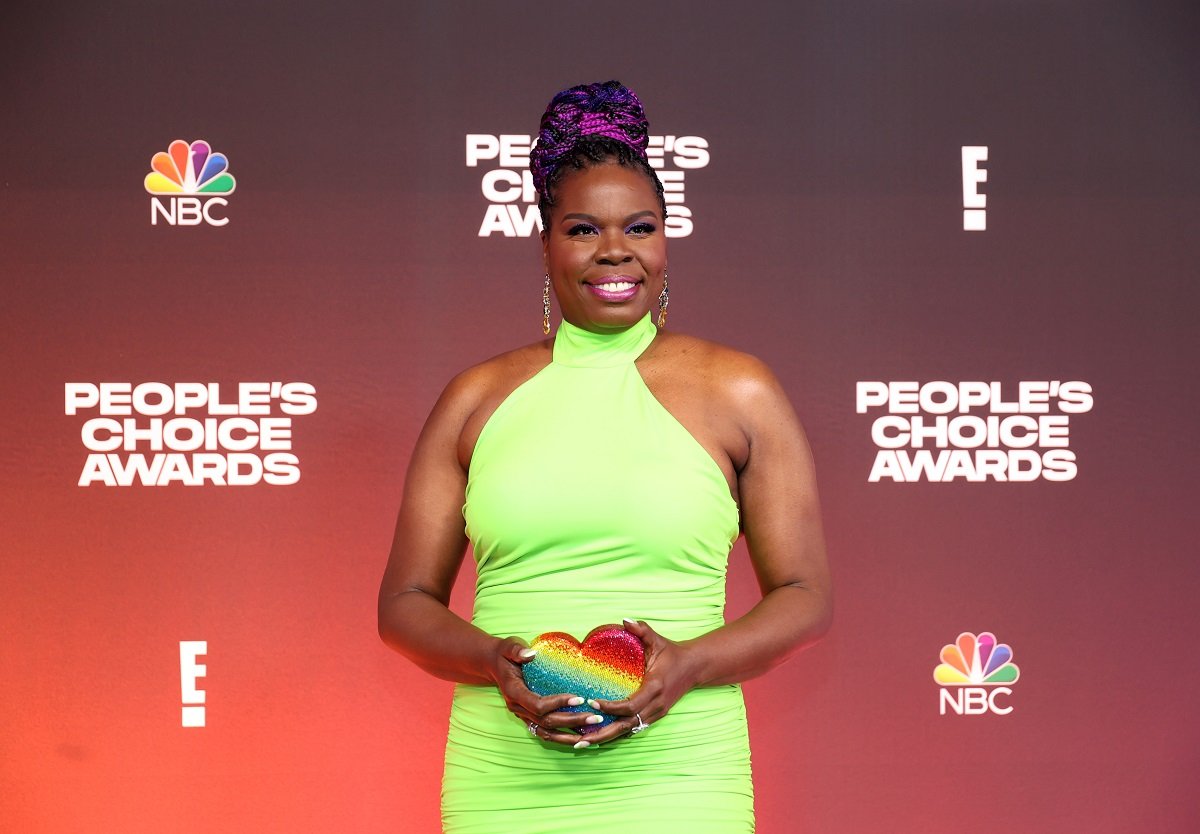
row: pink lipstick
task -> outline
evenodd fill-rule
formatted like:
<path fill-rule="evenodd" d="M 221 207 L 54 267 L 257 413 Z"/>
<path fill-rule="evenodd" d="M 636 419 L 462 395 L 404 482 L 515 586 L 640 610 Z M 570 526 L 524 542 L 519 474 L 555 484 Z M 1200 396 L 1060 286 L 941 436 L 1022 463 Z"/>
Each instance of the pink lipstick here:
<path fill-rule="evenodd" d="M 627 301 L 636 295 L 642 282 L 630 276 L 619 275 L 590 279 L 584 283 L 594 295 L 604 301 L 617 303 Z"/>

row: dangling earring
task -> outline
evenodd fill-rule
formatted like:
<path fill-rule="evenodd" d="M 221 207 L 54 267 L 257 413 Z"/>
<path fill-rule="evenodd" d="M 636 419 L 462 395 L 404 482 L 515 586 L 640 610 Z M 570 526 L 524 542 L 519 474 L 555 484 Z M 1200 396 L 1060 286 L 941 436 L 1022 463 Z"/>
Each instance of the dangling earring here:
<path fill-rule="evenodd" d="M 658 299 L 659 309 L 657 320 L 657 327 L 662 328 L 665 326 L 669 302 L 667 274 L 664 270 L 663 286 L 660 295 Z"/>
<path fill-rule="evenodd" d="M 550 332 L 550 278 L 546 273 L 542 296 L 543 306 L 543 334 L 547 336 Z"/>

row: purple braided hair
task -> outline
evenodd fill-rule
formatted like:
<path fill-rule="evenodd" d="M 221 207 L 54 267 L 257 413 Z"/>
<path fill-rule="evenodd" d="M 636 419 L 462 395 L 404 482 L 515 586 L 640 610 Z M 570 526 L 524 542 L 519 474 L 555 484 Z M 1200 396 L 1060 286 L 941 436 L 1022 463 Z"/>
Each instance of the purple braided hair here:
<path fill-rule="evenodd" d="M 548 221 L 548 208 L 554 204 L 553 192 L 555 184 L 567 170 L 574 170 L 609 159 L 641 169 L 652 179 L 666 215 L 661 182 L 649 164 L 646 152 L 648 141 L 648 124 L 642 104 L 634 91 L 615 81 L 581 85 L 564 90 L 555 95 L 543 115 L 537 140 L 530 154 L 530 171 L 540 198 L 539 202 L 544 224 Z"/>

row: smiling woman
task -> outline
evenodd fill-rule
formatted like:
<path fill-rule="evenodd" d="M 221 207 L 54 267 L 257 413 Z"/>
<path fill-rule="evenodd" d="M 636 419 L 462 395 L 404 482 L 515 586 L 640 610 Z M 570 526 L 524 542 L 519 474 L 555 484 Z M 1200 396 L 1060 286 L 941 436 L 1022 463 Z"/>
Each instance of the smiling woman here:
<path fill-rule="evenodd" d="M 545 267 L 565 319 L 587 330 L 600 331 L 631 327 L 662 294 L 666 273 L 666 252 L 663 216 L 656 203 L 654 191 L 644 174 L 614 162 L 602 162 L 573 174 L 558 189 L 557 206 L 542 235 Z"/>
<path fill-rule="evenodd" d="M 831 600 L 811 457 L 802 429 L 776 380 L 760 361 L 719 345 L 663 330 L 668 299 L 663 190 L 645 156 L 648 126 L 636 95 L 616 82 L 579 86 L 556 95 L 545 115 L 530 163 L 542 210 L 547 332 L 551 287 L 564 317 L 553 338 L 502 355 L 457 376 L 440 397 L 413 452 L 391 555 L 379 595 L 379 625 L 382 638 L 430 673 L 456 682 L 442 789 L 443 829 L 454 834 L 507 831 L 551 833 L 596 830 L 733 834 L 754 830 L 749 741 L 739 682 L 768 670 L 820 636 L 829 625 Z M 623 701 L 586 700 L 580 691 L 536 695 L 525 684 L 520 668 L 534 656 L 527 644 L 552 630 L 582 637 L 600 624 L 620 622 L 644 646 L 645 672 L 640 688 Z M 726 562 L 739 531 L 745 535 L 763 597 L 749 613 L 727 624 L 723 619 Z M 470 624 L 448 610 L 450 590 L 469 541 L 479 575 Z"/>

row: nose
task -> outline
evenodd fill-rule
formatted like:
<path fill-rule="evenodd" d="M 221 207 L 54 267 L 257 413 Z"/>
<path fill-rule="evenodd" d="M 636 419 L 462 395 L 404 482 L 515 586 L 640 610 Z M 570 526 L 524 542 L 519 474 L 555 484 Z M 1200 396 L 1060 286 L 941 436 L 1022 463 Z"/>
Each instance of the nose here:
<path fill-rule="evenodd" d="M 596 262 L 607 265 L 615 265 L 631 261 L 633 256 L 623 230 L 610 228 L 601 233 L 595 256 Z"/>

